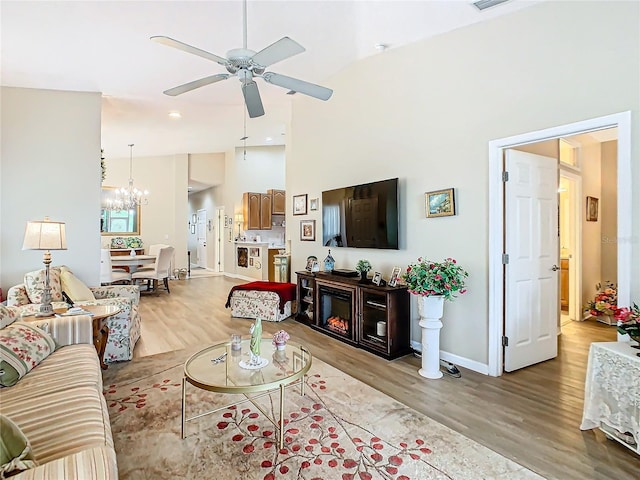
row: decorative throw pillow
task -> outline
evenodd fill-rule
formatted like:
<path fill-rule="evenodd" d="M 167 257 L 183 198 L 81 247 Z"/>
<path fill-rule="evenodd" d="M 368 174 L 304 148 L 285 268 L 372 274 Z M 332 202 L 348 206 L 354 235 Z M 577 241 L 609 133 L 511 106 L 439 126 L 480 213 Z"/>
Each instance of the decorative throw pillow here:
<path fill-rule="evenodd" d="M 45 269 L 42 269 L 25 274 L 24 282 L 30 302 L 36 304 L 42 303 L 42 299 L 45 280 Z M 63 301 L 60 276 L 60 267 L 50 267 L 49 283 L 51 290 L 52 302 Z"/>
<path fill-rule="evenodd" d="M 127 248 L 142 248 L 143 244 L 142 240 L 138 237 L 127 237 L 126 240 L 126 244 Z"/>
<path fill-rule="evenodd" d="M 7 306 L 0 304 L 0 329 L 1 329 L 11 324 L 20 318 L 20 311 L 19 307 L 13 306 Z"/>
<path fill-rule="evenodd" d="M 24 376 L 54 351 L 56 347 L 53 338 L 43 330 L 29 323 L 18 321 L 0 330 L 0 369 L 4 370 L 0 377 L 0 386 L 11 386 Z"/>
<path fill-rule="evenodd" d="M 31 447 L 30 443 L 19 427 L 10 419 L 4 415 L 0 415 L 0 477 L 5 478 L 8 474 L 15 473 L 37 466 Z"/>
<path fill-rule="evenodd" d="M 94 301 L 95 297 L 91 290 L 69 270 L 64 267 L 61 272 L 61 279 L 62 291 L 64 291 L 74 303 L 82 301 Z"/>
<path fill-rule="evenodd" d="M 111 240 L 111 248 L 114 249 L 125 249 L 126 247 L 126 241 L 124 237 L 113 237 Z"/>

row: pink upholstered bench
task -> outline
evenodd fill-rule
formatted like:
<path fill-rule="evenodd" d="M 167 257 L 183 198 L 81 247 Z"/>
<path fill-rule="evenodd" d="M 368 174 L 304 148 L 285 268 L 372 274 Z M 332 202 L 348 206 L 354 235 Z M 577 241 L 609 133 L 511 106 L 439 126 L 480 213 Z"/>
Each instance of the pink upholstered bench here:
<path fill-rule="evenodd" d="M 265 321 L 269 321 L 276 322 L 284 320 L 292 315 L 292 304 L 296 297 L 296 285 L 291 283 L 283 283 L 258 281 L 246 284 L 234 286 L 230 291 L 225 308 L 231 307 L 231 316 L 235 317 L 256 319 L 258 317 Z"/>

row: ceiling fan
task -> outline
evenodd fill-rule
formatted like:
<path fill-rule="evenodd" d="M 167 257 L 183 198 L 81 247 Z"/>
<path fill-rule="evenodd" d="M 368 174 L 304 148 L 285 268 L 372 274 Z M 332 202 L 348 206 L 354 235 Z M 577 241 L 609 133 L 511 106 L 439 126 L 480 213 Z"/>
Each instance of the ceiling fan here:
<path fill-rule="evenodd" d="M 298 79 L 264 70 L 273 64 L 305 51 L 304 47 L 286 36 L 258 52 L 247 49 L 247 2 L 243 0 L 243 47 L 230 50 L 225 58 L 216 55 L 166 36 L 152 36 L 151 40 L 201 57 L 213 61 L 226 68 L 228 73 L 214 74 L 167 90 L 162 93 L 171 96 L 176 96 L 204 86 L 218 82 L 236 76 L 242 84 L 242 90 L 249 117 L 254 118 L 265 114 L 257 84 L 253 79 L 261 78 L 266 82 L 325 101 L 329 99 L 333 93 L 331 89 Z"/>

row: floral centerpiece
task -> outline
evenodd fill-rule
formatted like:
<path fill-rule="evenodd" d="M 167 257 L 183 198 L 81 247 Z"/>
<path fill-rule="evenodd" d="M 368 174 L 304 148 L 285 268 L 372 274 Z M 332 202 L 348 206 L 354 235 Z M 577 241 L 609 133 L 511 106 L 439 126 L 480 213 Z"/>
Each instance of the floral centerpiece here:
<path fill-rule="evenodd" d="M 465 286 L 465 280 L 468 276 L 468 272 L 458 265 L 455 259 L 451 258 L 447 258 L 442 262 L 436 262 L 419 257 L 417 262 L 408 266 L 402 277 L 408 287 L 408 291 L 413 294 L 423 296 L 432 296 L 439 295 L 450 301 L 456 297 L 455 293 L 458 292 L 463 295 L 466 291 Z"/>
<path fill-rule="evenodd" d="M 285 331 L 284 330 L 280 330 L 274 334 L 273 337 L 272 343 L 274 346 L 283 345 L 290 339 L 290 335 Z"/>
<path fill-rule="evenodd" d="M 614 317 L 619 323 L 617 329 L 620 334 L 627 334 L 634 340 L 640 343 L 640 309 L 635 302 L 631 308 L 624 307 L 622 308 L 615 308 Z"/>
<path fill-rule="evenodd" d="M 596 286 L 598 292 L 592 301 L 588 302 L 585 308 L 585 313 L 589 313 L 593 316 L 611 315 L 615 315 L 617 307 L 617 287 L 613 283 L 606 281 L 604 288 L 599 282 Z"/>

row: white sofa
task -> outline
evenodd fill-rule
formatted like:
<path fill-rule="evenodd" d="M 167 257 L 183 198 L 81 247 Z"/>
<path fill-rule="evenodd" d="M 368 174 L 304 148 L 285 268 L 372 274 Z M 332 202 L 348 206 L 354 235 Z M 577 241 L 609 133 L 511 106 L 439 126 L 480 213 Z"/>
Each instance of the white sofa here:
<path fill-rule="evenodd" d="M 117 465 L 107 407 L 104 396 L 100 366 L 92 340 L 92 319 L 88 316 L 70 317 L 55 317 L 40 319 L 28 324 L 39 326 L 53 337 L 59 347 L 38 364 L 14 385 L 0 388 L 0 414 L 8 418 L 17 425 L 30 443 L 37 466 L 23 471 L 12 478 L 18 480 L 58 479 L 75 480 L 118 479 Z M 0 333 L 8 330 L 8 326 L 19 320 L 20 310 L 14 307 L 0 306 Z"/>

